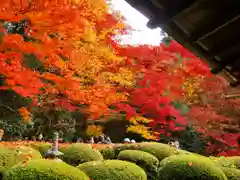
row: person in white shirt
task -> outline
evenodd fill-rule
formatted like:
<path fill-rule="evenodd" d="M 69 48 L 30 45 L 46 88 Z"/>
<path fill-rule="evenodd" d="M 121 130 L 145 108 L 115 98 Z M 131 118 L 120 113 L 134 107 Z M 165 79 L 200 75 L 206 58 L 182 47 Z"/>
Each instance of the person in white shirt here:
<path fill-rule="evenodd" d="M 125 138 L 124 140 L 124 144 L 129 144 L 131 142 L 129 138 Z"/>

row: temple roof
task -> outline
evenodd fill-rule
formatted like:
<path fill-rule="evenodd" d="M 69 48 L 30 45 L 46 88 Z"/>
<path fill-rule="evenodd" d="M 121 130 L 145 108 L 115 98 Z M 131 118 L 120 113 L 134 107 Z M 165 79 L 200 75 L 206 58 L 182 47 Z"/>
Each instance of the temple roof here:
<path fill-rule="evenodd" d="M 240 0 L 162 0 L 126 0 L 131 6 L 138 10 L 148 18 L 149 18 L 148 27 L 153 28 L 159 27 L 169 35 L 185 47 L 197 55 L 211 67 L 213 73 L 219 73 L 223 75 L 228 79 L 232 86 L 236 86 L 240 85 Z"/>

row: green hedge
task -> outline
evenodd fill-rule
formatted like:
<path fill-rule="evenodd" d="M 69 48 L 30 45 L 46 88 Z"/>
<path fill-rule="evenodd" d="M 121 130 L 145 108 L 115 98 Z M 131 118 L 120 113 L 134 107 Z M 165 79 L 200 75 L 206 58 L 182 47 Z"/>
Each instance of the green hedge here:
<path fill-rule="evenodd" d="M 222 167 L 232 168 L 236 168 L 236 166 L 233 160 L 229 159 L 226 157 L 210 157 L 210 159 L 216 163 L 218 165 Z"/>
<path fill-rule="evenodd" d="M 76 168 L 59 161 L 55 160 L 48 160 L 42 159 L 44 160 L 32 160 L 25 164 L 20 164 L 5 172 L 3 178 L 3 180 L 89 180 L 88 176 L 83 172 Z"/>
<path fill-rule="evenodd" d="M 114 148 L 110 147 L 106 147 L 99 149 L 99 150 L 101 154 L 102 154 L 104 159 L 115 159 L 116 158 L 116 154 Z"/>
<path fill-rule="evenodd" d="M 223 170 L 228 180 L 240 180 L 240 170 L 233 168 L 223 168 Z"/>
<path fill-rule="evenodd" d="M 90 179 L 97 180 L 147 180 L 147 176 L 143 169 L 136 165 L 132 163 L 124 161 L 116 160 L 108 160 L 104 161 L 96 161 L 84 163 L 79 165 L 78 168 L 87 174 L 90 178 Z"/>
<path fill-rule="evenodd" d="M 113 147 L 115 151 L 116 156 L 118 156 L 119 153 L 124 150 L 139 150 L 150 153 L 151 154 L 158 158 L 160 161 L 165 158 L 176 154 L 180 154 L 180 152 L 175 148 L 168 146 L 170 145 L 159 143 L 153 142 L 147 143 L 149 142 L 143 142 L 145 143 L 128 144 L 124 144 L 116 145 Z"/>
<path fill-rule="evenodd" d="M 97 150 L 92 148 L 90 145 L 86 144 L 82 144 L 78 143 L 80 144 L 75 144 L 71 145 L 64 151 L 63 160 L 67 163 L 71 165 L 76 166 L 80 164 L 85 162 L 94 161 L 103 160 L 103 157 L 101 153 Z"/>
<path fill-rule="evenodd" d="M 151 154 L 146 152 L 135 150 L 123 150 L 125 151 L 121 151 L 118 157 L 119 160 L 123 160 L 132 162 L 141 167 L 145 170 L 148 176 L 148 179 L 154 179 L 157 175 L 158 168 L 159 164 L 159 162 L 157 158 Z"/>
<path fill-rule="evenodd" d="M 160 164 L 159 175 L 159 180 L 174 180 L 172 179 L 179 180 L 183 179 L 192 180 L 227 180 L 226 176 L 222 170 L 219 166 L 216 166 L 214 162 L 207 158 L 202 157 L 198 157 L 194 155 L 178 155 L 176 156 L 172 156 L 163 160 Z"/>
<path fill-rule="evenodd" d="M 169 146 L 170 145 L 159 143 L 139 143 L 138 145 L 138 149 L 142 151 L 147 152 L 153 155 L 158 158 L 159 162 L 160 161 L 165 158 L 176 154 L 177 153 L 177 149 Z"/>
<path fill-rule="evenodd" d="M 50 143 L 36 143 L 32 144 L 29 146 L 37 150 L 41 153 L 42 156 L 45 156 L 47 152 L 52 146 Z"/>
<path fill-rule="evenodd" d="M 0 146 L 0 174 L 1 174 L 13 166 L 21 162 L 22 162 L 26 161 L 30 159 L 41 159 L 42 157 L 40 153 L 36 150 L 29 147 L 23 146 L 14 146 L 14 148 L 9 148 L 5 146 Z"/>
<path fill-rule="evenodd" d="M 184 150 L 180 149 L 177 149 L 176 151 L 176 155 L 184 155 L 182 154 L 189 155 L 193 155 L 194 153 Z"/>
<path fill-rule="evenodd" d="M 117 158 L 120 152 L 124 150 L 138 150 L 139 148 L 138 143 L 134 144 L 119 144 L 115 145 L 112 147 L 114 150 L 115 154 L 115 158 Z"/>
<path fill-rule="evenodd" d="M 226 157 L 226 159 L 231 160 L 234 164 L 236 167 L 236 168 L 240 169 L 240 156 L 234 156 L 232 157 Z"/>
<path fill-rule="evenodd" d="M 65 152 L 68 148 L 70 145 L 68 146 L 61 146 L 60 144 L 59 149 L 59 151 L 63 153 L 65 153 Z"/>

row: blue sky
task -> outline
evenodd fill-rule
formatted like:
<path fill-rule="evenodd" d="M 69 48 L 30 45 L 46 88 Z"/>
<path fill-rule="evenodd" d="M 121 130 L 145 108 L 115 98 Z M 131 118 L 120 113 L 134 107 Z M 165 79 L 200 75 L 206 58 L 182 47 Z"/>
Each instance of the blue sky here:
<path fill-rule="evenodd" d="M 112 1 L 113 9 L 119 11 L 126 19 L 126 24 L 127 22 L 130 26 L 136 30 L 131 33 L 131 35 L 124 36 L 121 38 L 123 43 L 130 44 L 146 44 L 157 45 L 160 43 L 161 39 L 160 32 L 160 28 L 152 30 L 146 27 L 147 22 L 149 20 L 123 0 L 110 0 Z"/>

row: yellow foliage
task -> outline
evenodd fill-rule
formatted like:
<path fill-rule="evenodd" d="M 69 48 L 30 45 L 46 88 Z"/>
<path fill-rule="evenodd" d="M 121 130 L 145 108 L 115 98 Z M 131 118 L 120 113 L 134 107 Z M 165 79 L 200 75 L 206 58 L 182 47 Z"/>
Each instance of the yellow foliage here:
<path fill-rule="evenodd" d="M 201 76 L 197 76 L 195 77 L 190 79 L 186 79 L 184 83 L 183 82 L 183 87 L 185 91 L 185 102 L 189 104 L 198 102 L 199 100 L 199 92 L 201 92 L 200 86 L 202 79 L 202 77 Z"/>
<path fill-rule="evenodd" d="M 108 9 L 108 7 L 105 1 L 106 0 L 72 0 L 72 2 L 78 5 L 83 6 L 85 7 L 83 12 L 84 12 L 85 15 L 89 15 L 94 14 L 96 18 L 97 17 L 101 19 L 104 16 Z"/>
<path fill-rule="evenodd" d="M 127 132 L 131 132 L 135 133 L 140 134 L 143 138 L 151 140 L 156 140 L 156 137 L 154 136 L 152 131 L 148 129 L 150 128 L 144 125 L 132 125 L 127 128 Z"/>
<path fill-rule="evenodd" d="M 153 134 L 153 133 L 147 125 L 149 123 L 153 120 L 149 119 L 148 119 L 144 117 L 140 116 L 135 116 L 133 117 L 129 120 L 132 125 L 131 125 L 127 128 L 127 132 L 131 132 L 139 134 L 144 138 L 147 139 L 155 140 L 156 138 Z"/>
<path fill-rule="evenodd" d="M 124 64 L 125 59 L 119 56 L 109 44 L 108 39 L 109 33 L 114 34 L 121 32 L 126 26 L 121 20 L 121 18 L 114 14 L 115 20 L 105 21 L 110 10 L 105 0 L 60 0 L 56 1 L 50 0 L 38 0 L 30 1 L 26 0 L 9 3 L 9 0 L 1 0 L 1 10 L 0 15 L 3 21 L 18 21 L 26 18 L 30 23 L 28 28 L 29 32 L 29 37 L 41 41 L 41 43 L 29 42 L 27 43 L 22 40 L 16 43 L 17 51 L 35 55 L 47 71 L 43 72 L 38 76 L 54 83 L 46 83 L 40 93 L 49 95 L 43 100 L 49 101 L 60 94 L 64 94 L 72 104 L 87 104 L 87 108 L 88 113 L 95 117 L 108 114 L 108 106 L 128 98 L 127 93 L 118 93 L 115 83 L 125 86 L 131 86 L 133 81 L 134 73 L 131 69 L 121 68 Z"/>
<path fill-rule="evenodd" d="M 124 68 L 120 68 L 119 71 L 120 72 L 114 73 L 110 72 L 106 72 L 102 73 L 102 77 L 101 78 L 105 81 L 109 81 L 111 83 L 115 83 L 119 84 L 123 86 L 130 87 L 133 85 L 134 77 L 134 75 L 132 71 L 128 69 Z"/>
<path fill-rule="evenodd" d="M 83 36 L 84 41 L 90 43 L 94 43 L 96 40 L 96 35 L 97 37 L 96 32 L 91 25 L 91 23 L 90 25 L 87 21 L 86 24 L 84 28 L 84 38 Z"/>
<path fill-rule="evenodd" d="M 102 126 L 90 125 L 89 125 L 86 132 L 88 136 L 100 136 L 102 134 L 103 128 Z"/>
<path fill-rule="evenodd" d="M 139 116 L 136 116 L 132 117 L 129 121 L 132 123 L 130 124 L 136 125 L 145 123 L 146 124 L 150 123 L 151 122 L 153 121 L 150 119 L 144 118 L 146 117 Z"/>

